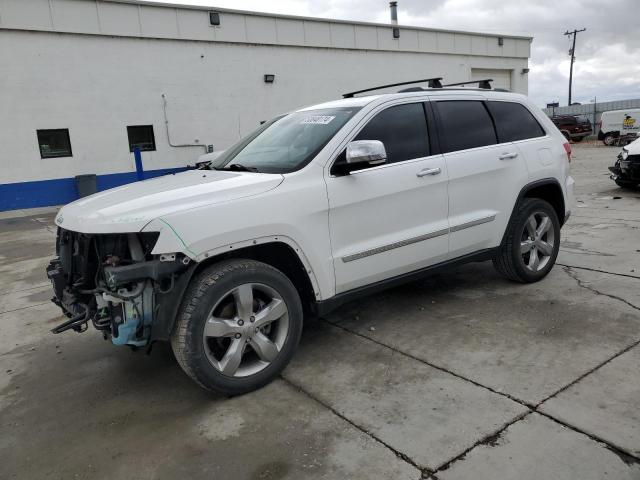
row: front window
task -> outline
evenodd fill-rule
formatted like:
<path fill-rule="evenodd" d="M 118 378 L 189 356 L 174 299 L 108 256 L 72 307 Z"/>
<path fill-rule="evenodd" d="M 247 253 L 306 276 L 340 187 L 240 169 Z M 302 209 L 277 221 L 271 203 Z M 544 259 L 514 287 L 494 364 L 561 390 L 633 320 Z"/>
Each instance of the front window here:
<path fill-rule="evenodd" d="M 275 119 L 267 123 L 226 151 L 223 155 L 212 162 L 210 168 L 260 172 L 265 173 L 288 173 L 306 166 L 360 108 L 354 107 L 311 110 L 292 113 Z"/>

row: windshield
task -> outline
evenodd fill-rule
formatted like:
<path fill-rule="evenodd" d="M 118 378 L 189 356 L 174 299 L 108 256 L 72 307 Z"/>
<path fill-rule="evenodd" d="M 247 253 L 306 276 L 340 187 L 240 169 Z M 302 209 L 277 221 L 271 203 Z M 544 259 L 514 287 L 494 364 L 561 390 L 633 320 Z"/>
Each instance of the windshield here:
<path fill-rule="evenodd" d="M 251 134 L 240 141 L 211 163 L 210 168 L 267 173 L 287 173 L 300 169 L 310 162 L 338 131 L 360 108 L 356 107 L 311 110 L 292 113 L 285 116 L 278 117 L 264 124 Z"/>

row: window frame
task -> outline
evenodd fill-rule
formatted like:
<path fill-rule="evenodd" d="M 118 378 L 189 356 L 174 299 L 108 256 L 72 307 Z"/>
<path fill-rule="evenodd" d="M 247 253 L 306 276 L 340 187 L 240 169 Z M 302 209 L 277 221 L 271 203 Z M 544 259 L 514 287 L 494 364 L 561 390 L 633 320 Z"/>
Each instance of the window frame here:
<path fill-rule="evenodd" d="M 510 143 L 520 142 L 527 141 L 544 138 L 548 136 L 548 132 L 532 111 L 524 104 L 519 102 L 507 100 L 490 100 L 488 99 L 485 101 L 487 110 L 489 113 L 492 119 L 496 135 L 498 141 L 498 145 Z M 525 138 L 516 140 L 510 140 L 503 142 L 500 141 L 500 137 L 497 125 L 491 109 L 490 103 L 506 103 L 518 105 L 526 111 L 533 119 L 537 124 L 543 134 L 538 136 Z"/>
<path fill-rule="evenodd" d="M 157 151 L 157 147 L 155 139 L 155 133 L 153 124 L 146 124 L 142 125 L 126 125 L 128 145 L 130 154 L 134 152 L 134 147 L 132 147 L 131 139 L 130 134 L 130 128 L 150 128 L 153 147 L 152 149 L 146 149 L 139 148 L 140 152 L 144 152 Z"/>
<path fill-rule="evenodd" d="M 495 147 L 496 145 L 500 145 L 498 134 L 494 118 L 487 104 L 487 99 L 478 97 L 464 97 L 462 98 L 450 97 L 448 98 L 439 98 L 431 100 L 436 103 L 436 104 L 443 102 L 476 102 L 482 104 L 483 108 L 490 118 L 496 143 L 477 146 L 464 149 L 460 149 L 448 150 L 448 147 L 444 131 L 444 127 L 442 119 L 442 115 L 437 104 L 434 108 L 434 113 L 438 130 L 438 136 L 441 147 L 441 153 L 445 155 L 450 154 L 478 149 Z"/>
<path fill-rule="evenodd" d="M 73 157 L 73 152 L 70 137 L 70 132 L 69 128 L 56 128 L 52 129 L 36 129 L 36 133 L 39 150 L 41 159 L 60 158 L 68 158 Z M 61 132 L 66 133 L 66 138 L 68 146 L 68 153 L 60 154 L 48 155 L 43 152 L 42 145 L 40 138 L 41 132 Z"/>
<path fill-rule="evenodd" d="M 403 98 L 402 101 L 384 103 L 375 107 L 362 118 L 358 123 L 344 138 L 340 145 L 332 155 L 330 160 L 327 164 L 330 177 L 338 177 L 347 176 L 363 172 L 391 167 L 418 160 L 440 154 L 440 143 L 437 133 L 436 121 L 431 103 L 429 99 L 421 98 L 414 99 L 410 98 Z M 428 157 L 418 157 L 391 163 L 387 162 L 378 165 L 364 166 L 347 174 L 336 172 L 335 166 L 343 157 L 346 153 L 346 146 L 355 139 L 368 124 L 381 113 L 391 108 L 411 104 L 421 104 L 423 109 L 429 152 Z"/>

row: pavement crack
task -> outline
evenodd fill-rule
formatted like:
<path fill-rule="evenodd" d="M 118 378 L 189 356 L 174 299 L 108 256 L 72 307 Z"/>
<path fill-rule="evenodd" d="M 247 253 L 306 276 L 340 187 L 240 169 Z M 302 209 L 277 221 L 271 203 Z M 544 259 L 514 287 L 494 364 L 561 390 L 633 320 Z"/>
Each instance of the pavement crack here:
<path fill-rule="evenodd" d="M 613 217 L 604 217 L 584 215 L 573 214 L 572 213 L 571 218 L 585 218 L 597 220 L 614 221 L 619 221 L 624 222 L 623 227 L 628 222 L 639 222 L 640 220 L 636 219 L 628 219 Z"/>
<path fill-rule="evenodd" d="M 532 404 L 514 397 L 507 393 L 499 391 L 456 373 L 448 369 L 416 357 L 391 346 L 323 318 L 318 318 L 324 322 L 347 333 L 364 339 L 380 346 L 391 350 L 401 355 L 426 365 L 496 394 L 503 396 L 527 408 L 527 411 L 517 416 L 499 429 L 481 439 L 461 453 L 434 470 L 423 469 L 428 478 L 437 478 L 434 474 L 447 468 L 455 462 L 461 460 L 475 447 L 485 445 L 496 446 L 502 433 L 510 426 L 523 419 L 528 415 L 535 412 L 565 427 L 582 434 L 600 443 L 626 461 L 640 462 L 640 458 L 604 440 L 574 426 L 566 423 L 539 409 L 545 402 L 566 390 L 611 361 L 640 344 L 640 340 L 636 341 L 594 367 L 571 382 L 536 404 Z M 289 382 L 297 388 L 354 426 L 373 437 L 370 433 L 358 426 L 297 386 Z M 397 452 L 399 458 L 404 458 L 404 454 Z M 389 447 L 392 451 L 396 452 L 393 448 Z M 414 464 L 411 460 L 407 462 Z"/>
<path fill-rule="evenodd" d="M 434 472 L 427 467 L 421 466 L 407 455 L 396 449 L 368 430 L 342 414 L 330 405 L 309 392 L 299 385 L 286 378 L 282 375 L 279 377 L 287 384 L 312 400 L 328 410 L 332 413 L 363 433 L 395 454 L 399 458 L 419 470 L 422 474 L 422 476 L 431 474 Z"/>
<path fill-rule="evenodd" d="M 560 394 L 579 382 L 583 379 L 617 358 L 635 347 L 640 345 L 640 340 L 636 340 L 631 344 L 598 364 L 569 383 L 559 389 L 536 404 L 533 408 L 537 411 L 539 407 L 543 405 L 544 403 Z"/>
<path fill-rule="evenodd" d="M 4 311 L 0 311 L 0 315 L 7 314 L 5 313 L 10 313 L 23 310 L 28 309 L 39 306 L 44 305 L 51 303 L 50 301 L 34 304 L 27 306 Z"/>
<path fill-rule="evenodd" d="M 640 465 L 640 457 L 637 456 L 614 445 L 604 439 L 570 424 L 560 420 L 548 413 L 536 409 L 535 412 L 558 424 L 575 432 L 586 436 L 592 440 L 602 445 L 610 451 L 616 454 L 626 465 Z"/>
<path fill-rule="evenodd" d="M 461 453 L 435 469 L 434 473 L 436 473 L 447 470 L 455 463 L 459 461 L 464 460 L 467 454 L 477 447 L 485 445 L 492 447 L 499 445 L 499 441 L 503 433 L 512 425 L 520 421 L 532 413 L 534 411 L 530 410 L 519 415 L 492 433 L 482 438 L 466 449 Z"/>
<path fill-rule="evenodd" d="M 603 292 L 590 285 L 586 282 L 582 280 L 577 276 L 573 270 L 576 267 L 563 266 L 563 270 L 567 273 L 567 275 L 574 279 L 579 286 L 588 290 L 598 295 L 606 296 L 610 298 L 624 303 L 632 308 L 640 311 L 640 307 L 633 304 L 625 299 L 621 297 Z"/>
<path fill-rule="evenodd" d="M 0 291 L 0 295 L 4 295 L 8 294 L 24 292 L 41 288 L 52 284 L 49 282 L 43 282 L 33 286 L 24 288 L 16 289 L 2 290 Z"/>
<path fill-rule="evenodd" d="M 324 318 L 319 319 L 334 327 L 378 345 L 391 350 L 403 356 L 458 378 L 462 380 L 489 391 L 495 394 L 500 395 L 513 401 L 529 409 L 534 409 L 535 405 L 527 402 L 504 392 L 496 390 L 453 371 L 449 369 L 417 357 L 408 353 L 404 352 L 393 346 L 384 343 L 355 331 L 349 329 L 339 324 L 330 321 Z"/>
<path fill-rule="evenodd" d="M 53 230 L 47 223 L 43 222 L 37 218 L 31 218 L 31 220 L 37 223 L 43 227 L 48 231 L 53 234 L 56 234 L 56 230 Z"/>
<path fill-rule="evenodd" d="M 638 280 L 640 280 L 640 276 L 633 275 L 613 272 L 592 268 L 588 267 L 584 267 L 564 264 L 556 262 L 556 265 L 572 269 L 583 270 L 607 274 L 611 275 L 616 276 L 631 278 Z"/>

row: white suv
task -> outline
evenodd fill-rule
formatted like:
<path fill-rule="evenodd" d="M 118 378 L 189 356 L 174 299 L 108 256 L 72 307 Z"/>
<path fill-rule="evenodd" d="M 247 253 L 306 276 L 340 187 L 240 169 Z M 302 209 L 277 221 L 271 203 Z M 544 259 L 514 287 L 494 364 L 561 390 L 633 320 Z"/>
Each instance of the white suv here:
<path fill-rule="evenodd" d="M 569 216 L 573 184 L 569 167 L 571 148 L 552 122 L 524 96 L 496 91 L 442 88 L 344 99 L 298 110 L 270 121 L 203 168 L 105 191 L 66 205 L 58 214 L 57 256 L 47 269 L 55 290 L 55 301 L 70 318 L 53 331 L 84 330 L 90 322 L 114 343 L 146 348 L 156 341 L 169 341 L 183 370 L 204 388 L 232 395 L 254 390 L 272 380 L 289 362 L 300 339 L 304 315 L 322 315 L 346 301 L 460 262 L 492 260 L 498 271 L 515 282 L 534 282 L 543 278 L 554 265 L 560 242 L 560 228 Z"/>

